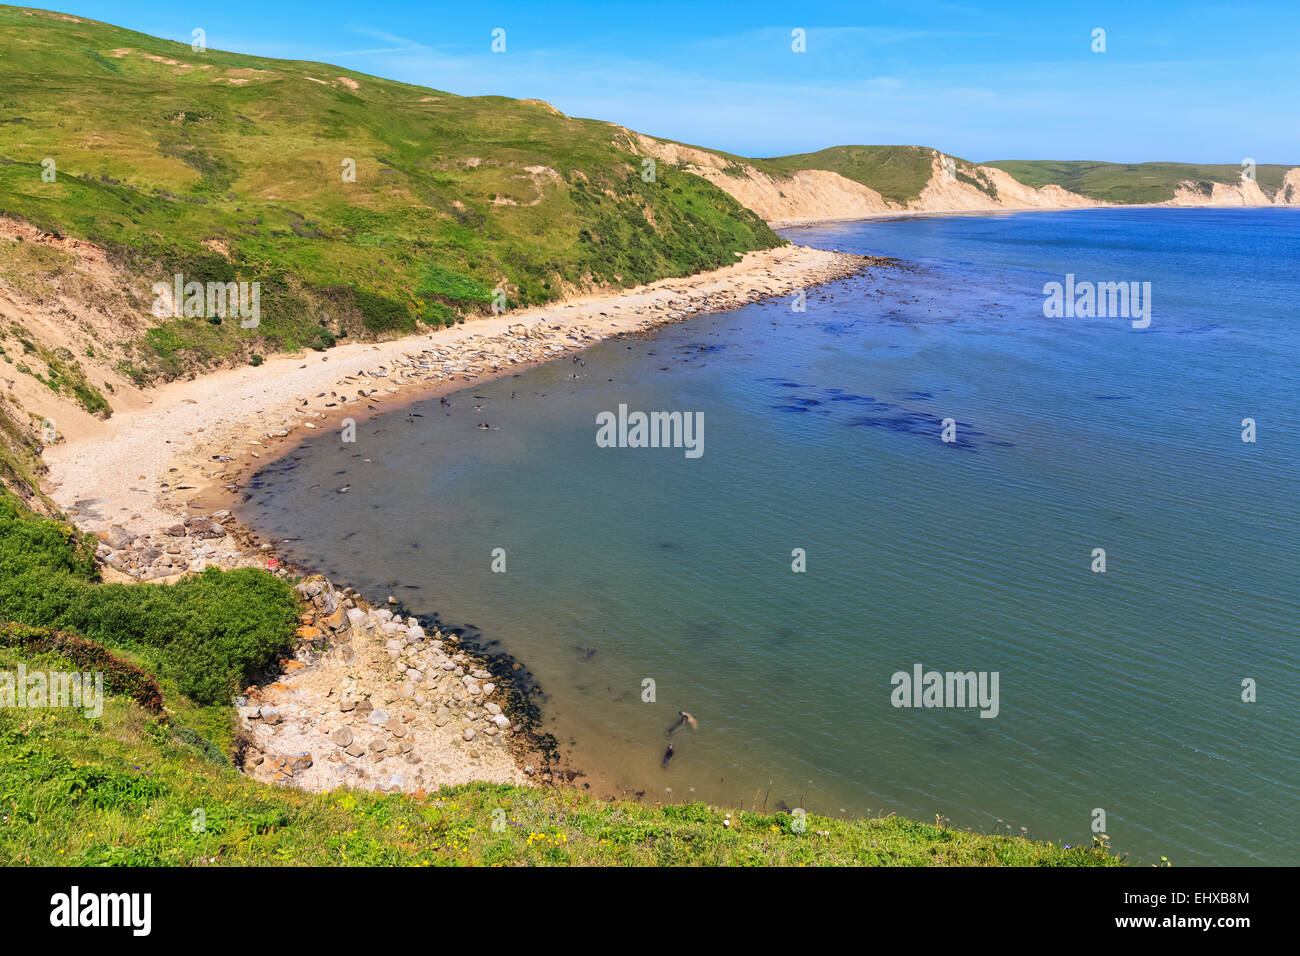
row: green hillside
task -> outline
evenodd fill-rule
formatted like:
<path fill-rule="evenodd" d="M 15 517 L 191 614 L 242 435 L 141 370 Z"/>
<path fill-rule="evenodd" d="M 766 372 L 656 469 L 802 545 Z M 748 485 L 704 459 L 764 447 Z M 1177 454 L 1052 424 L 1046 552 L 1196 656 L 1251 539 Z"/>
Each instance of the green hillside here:
<path fill-rule="evenodd" d="M 983 164 L 1004 170 L 1018 180 L 1034 188 L 1053 183 L 1092 199 L 1118 203 L 1158 203 L 1172 199 L 1180 182 L 1238 184 L 1241 180 L 1241 165 L 1205 165 L 1159 162 L 1128 164 L 1084 161 L 1006 160 Z M 1262 190 L 1271 196 L 1281 185 L 1283 178 L 1291 167 L 1283 165 L 1258 165 L 1255 177 Z"/>
<path fill-rule="evenodd" d="M 591 285 L 625 286 L 734 263 L 736 253 L 781 244 L 766 225 L 719 189 L 697 177 L 661 165 L 656 181 L 644 182 L 626 133 L 606 123 L 565 117 L 539 101 L 457 96 L 314 63 L 245 56 L 163 40 L 104 24 L 0 5 L 0 212 L 104 246 L 140 283 L 141 307 L 148 309 L 151 285 L 181 271 L 188 280 L 260 280 L 263 323 L 253 331 L 228 322 L 167 321 L 141 344 L 139 379 L 185 373 L 195 362 L 331 343 L 337 335 L 368 336 L 414 331 L 418 322 L 441 324 L 485 309 L 503 282 L 511 304 L 540 303 Z M 45 159 L 55 162 L 56 182 L 41 180 Z M 344 161 L 355 161 L 355 182 L 344 182 Z"/>
<path fill-rule="evenodd" d="M 918 146 L 874 146 L 852 145 L 831 147 L 816 152 L 745 161 L 770 174 L 787 176 L 802 169 L 828 170 L 876 190 L 885 198 L 903 205 L 917 198 L 931 177 L 933 150 Z"/>

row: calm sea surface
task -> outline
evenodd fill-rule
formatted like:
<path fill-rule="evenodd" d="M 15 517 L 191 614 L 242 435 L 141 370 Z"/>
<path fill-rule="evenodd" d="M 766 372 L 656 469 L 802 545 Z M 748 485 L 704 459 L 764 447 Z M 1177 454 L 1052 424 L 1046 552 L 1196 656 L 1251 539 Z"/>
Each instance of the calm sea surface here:
<path fill-rule="evenodd" d="M 259 475 L 243 516 L 285 543 L 284 552 L 372 595 L 396 594 L 412 612 L 475 628 L 528 665 L 543 690 L 546 724 L 598 795 L 645 790 L 646 798 L 854 814 L 890 812 L 1076 844 L 1089 841 L 1094 808 L 1104 809 L 1113 846 L 1140 862 L 1300 864 L 1300 411 L 1300 213 L 1288 210 L 1095 210 L 842 224 L 787 231 L 798 244 L 899 257 L 909 266 L 832 284 L 809 295 L 805 313 L 785 299 L 700 318 L 644 337 L 610 341 L 548 366 L 359 423 L 355 445 L 321 434 Z M 1070 273 L 1078 280 L 1151 282 L 1152 324 L 1138 331 L 1124 318 L 1044 318 L 1042 285 Z M 705 451 L 597 447 L 596 416 L 623 403 L 631 410 L 703 412 Z M 972 708 L 893 708 L 891 675 L 924 669 L 999 673 L 999 714 L 989 720 Z M 682 708 L 700 722 L 674 734 L 675 757 L 661 769 L 666 731 Z M 507 573 L 491 571 L 494 548 L 505 549 Z M 1257 442 L 1242 441 L 1243 418 L 1256 421 Z M 1095 548 L 1105 548 L 1106 573 L 1091 571 Z M 956 421 L 956 441 L 941 441 L 944 418 Z M 792 571 L 793 549 L 806 552 L 806 572 Z M 642 702 L 644 679 L 655 681 L 656 702 Z M 1256 682 L 1257 701 L 1242 702 L 1245 680 Z"/>

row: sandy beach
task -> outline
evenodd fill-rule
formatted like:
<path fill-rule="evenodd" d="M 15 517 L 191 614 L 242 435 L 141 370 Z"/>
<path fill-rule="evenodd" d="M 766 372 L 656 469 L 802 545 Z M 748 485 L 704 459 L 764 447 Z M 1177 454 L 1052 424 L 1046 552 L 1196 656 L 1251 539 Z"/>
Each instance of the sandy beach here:
<path fill-rule="evenodd" d="M 616 294 L 588 297 L 468 322 L 454 327 L 379 343 L 354 343 L 319 352 L 271 357 L 260 366 L 225 370 L 152 389 L 148 406 L 114 414 L 95 432 L 46 449 L 49 494 L 85 528 L 97 533 L 115 525 L 137 534 L 173 524 L 177 515 L 201 504 L 215 504 L 214 491 L 238 485 L 242 477 L 292 446 L 301 429 L 323 428 L 346 417 L 367 417 L 418 397 L 426 397 L 553 359 L 609 337 L 781 295 L 853 273 L 874 260 L 796 246 L 750 253 L 733 266 L 685 278 L 667 279 Z"/>

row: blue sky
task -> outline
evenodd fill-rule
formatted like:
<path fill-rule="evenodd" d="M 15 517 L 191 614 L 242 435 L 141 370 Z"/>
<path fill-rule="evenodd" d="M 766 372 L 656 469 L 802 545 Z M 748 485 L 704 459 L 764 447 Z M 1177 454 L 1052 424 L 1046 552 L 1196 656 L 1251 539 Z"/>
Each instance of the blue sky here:
<path fill-rule="evenodd" d="M 1300 3 L 1020 2 L 989 4 L 903 2 L 591 3 L 361 3 L 343 0 L 109 3 L 64 1 L 57 9 L 186 42 L 195 26 L 206 30 L 209 47 L 268 56 L 315 60 L 464 95 L 495 94 L 546 99 L 567 114 L 609 120 L 647 133 L 755 157 L 802 152 L 837 144 L 915 143 L 977 161 L 1024 158 L 1240 163 L 1243 158 L 1300 165 Z M 492 30 L 505 29 L 506 52 L 491 52 Z M 806 30 L 806 53 L 792 52 L 791 33 Z M 1106 52 L 1092 52 L 1095 28 L 1105 29 Z"/>

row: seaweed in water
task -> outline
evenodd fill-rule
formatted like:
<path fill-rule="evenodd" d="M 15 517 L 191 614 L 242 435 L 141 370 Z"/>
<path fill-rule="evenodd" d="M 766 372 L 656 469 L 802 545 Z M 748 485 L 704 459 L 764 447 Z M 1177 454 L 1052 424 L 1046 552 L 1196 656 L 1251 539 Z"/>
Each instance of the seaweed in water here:
<path fill-rule="evenodd" d="M 866 416 L 854 419 L 846 424 L 853 426 L 861 426 L 887 429 L 902 434 L 919 435 L 937 438 L 941 433 L 943 426 L 943 420 L 928 414 L 909 412 L 903 412 L 893 416 Z M 943 443 L 948 446 L 970 451 L 977 451 L 977 446 L 971 437 L 982 437 L 983 433 L 974 430 L 969 424 L 959 422 L 954 441 Z"/>

